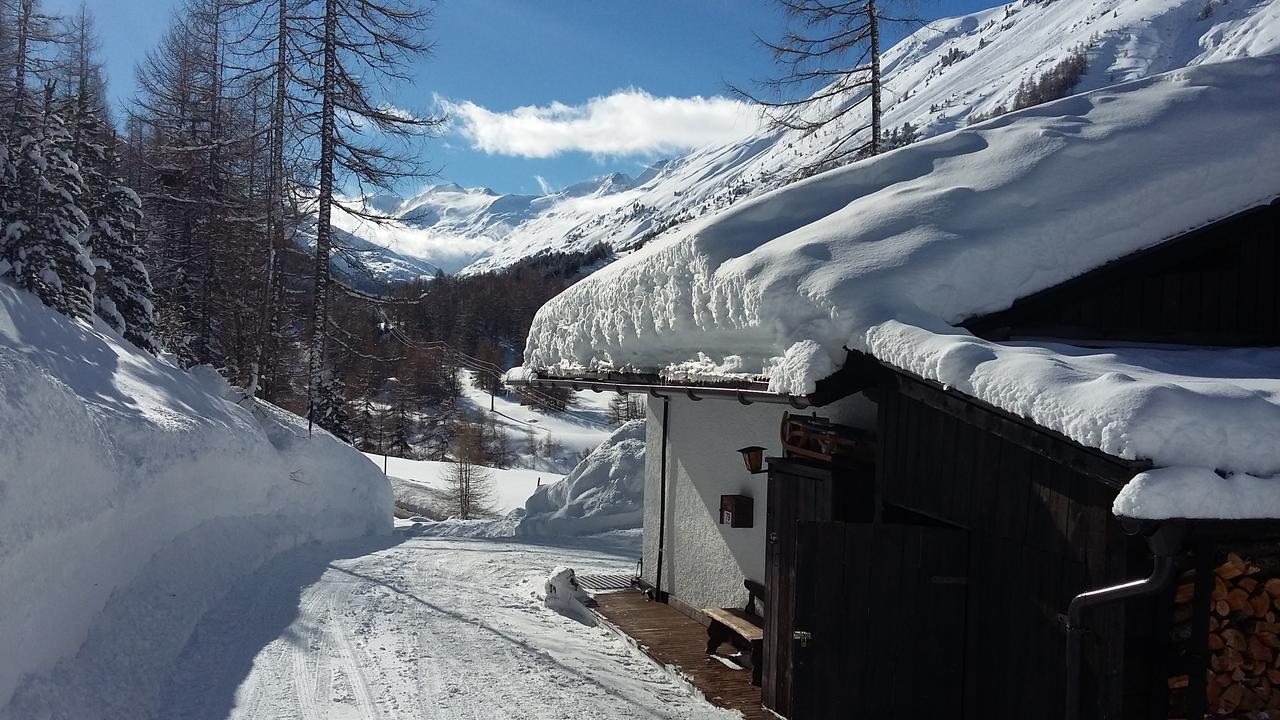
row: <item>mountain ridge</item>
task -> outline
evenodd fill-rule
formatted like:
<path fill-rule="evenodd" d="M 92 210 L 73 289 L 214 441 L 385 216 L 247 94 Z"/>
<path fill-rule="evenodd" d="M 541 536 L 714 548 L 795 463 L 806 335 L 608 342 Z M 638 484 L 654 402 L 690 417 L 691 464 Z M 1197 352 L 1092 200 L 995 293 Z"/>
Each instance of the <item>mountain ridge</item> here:
<path fill-rule="evenodd" d="M 1070 88 L 1074 94 L 1187 66 L 1280 51 L 1280 0 L 1020 0 L 1010 4 L 928 23 L 883 54 L 885 86 L 883 128 L 909 129 L 921 138 L 940 134 L 1012 108 L 1027 83 L 1034 83 L 1076 53 L 1083 53 L 1084 69 Z M 697 149 L 683 156 L 657 162 L 634 178 L 614 172 L 543 195 L 502 195 L 485 188 L 464 188 L 452 183 L 430 186 L 397 206 L 391 223 L 372 232 L 351 217 L 334 219 L 342 229 L 399 257 L 463 275 L 496 271 L 547 252 L 582 252 L 602 243 L 623 253 L 689 221 L 783 186 L 842 137 L 839 126 L 808 135 L 793 131 L 767 131 L 734 143 Z M 846 123 L 863 124 L 866 107 L 851 111 Z M 385 195 L 365 199 L 369 208 L 387 208 Z"/>

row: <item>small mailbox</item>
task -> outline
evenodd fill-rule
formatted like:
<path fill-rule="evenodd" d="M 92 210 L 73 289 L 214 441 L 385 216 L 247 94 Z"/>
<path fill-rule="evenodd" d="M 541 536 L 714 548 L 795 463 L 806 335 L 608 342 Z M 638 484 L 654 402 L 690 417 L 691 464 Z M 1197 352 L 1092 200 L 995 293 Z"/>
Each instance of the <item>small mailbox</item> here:
<path fill-rule="evenodd" d="M 720 512 L 719 523 L 735 528 L 748 528 L 753 527 L 753 500 L 750 496 L 738 495 L 722 495 L 720 499 Z"/>

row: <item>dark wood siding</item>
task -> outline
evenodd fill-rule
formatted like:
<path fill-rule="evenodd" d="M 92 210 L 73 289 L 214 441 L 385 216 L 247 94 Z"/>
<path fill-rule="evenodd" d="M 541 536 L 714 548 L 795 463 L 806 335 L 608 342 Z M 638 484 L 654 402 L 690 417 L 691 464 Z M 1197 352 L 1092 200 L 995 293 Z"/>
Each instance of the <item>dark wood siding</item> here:
<path fill-rule="evenodd" d="M 895 718 L 961 717 L 964 672 L 967 541 L 964 531 L 936 526 L 825 522 L 799 522 L 797 529 L 797 583 L 807 591 L 796 596 L 795 615 L 797 628 L 811 634 L 808 641 L 795 643 L 795 700 L 790 717 L 796 720 L 846 717 Z"/>
<path fill-rule="evenodd" d="M 1050 337 L 1070 340 L 1131 341 L 1230 346 L 1280 346 L 1280 222 L 1280 201 L 1233 217 L 1113 263 L 1068 282 L 1016 302 L 1009 310 L 967 320 L 963 325 L 977 335 L 998 340 L 1014 337 Z"/>
<path fill-rule="evenodd" d="M 1039 433 L 920 381 L 904 377 L 880 395 L 879 431 L 882 449 L 877 478 L 885 517 L 905 512 L 969 531 L 969 587 L 965 668 L 965 717 L 990 718 L 1058 717 L 1062 711 L 1065 638 L 1059 619 L 1074 594 L 1144 576 L 1150 569 L 1144 544 L 1126 535 L 1110 509 L 1116 486 L 1133 474 L 1134 468 L 1045 433 Z M 1138 648 L 1150 636 L 1148 607 L 1138 603 L 1097 611 L 1087 620 L 1085 717 L 1105 719 L 1146 717 L 1152 673 Z"/>

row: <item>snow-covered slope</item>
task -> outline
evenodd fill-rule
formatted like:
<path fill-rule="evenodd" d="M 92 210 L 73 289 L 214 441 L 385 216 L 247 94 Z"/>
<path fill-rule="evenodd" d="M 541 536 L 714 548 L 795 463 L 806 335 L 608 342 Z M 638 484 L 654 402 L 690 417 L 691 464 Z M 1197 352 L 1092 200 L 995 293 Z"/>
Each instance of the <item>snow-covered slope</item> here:
<path fill-rule="evenodd" d="M 63 717 L 147 717 L 164 674 L 178 656 L 204 610 L 237 580 L 282 550 L 305 542 L 391 532 L 391 495 L 386 481 L 361 455 L 322 431 L 308 438 L 305 421 L 264 403 L 244 401 L 211 368 L 187 372 L 133 348 L 100 324 L 92 327 L 56 314 L 27 293 L 0 282 L 0 648 L 0 718 Z"/>
<path fill-rule="evenodd" d="M 443 495 L 448 487 L 448 477 L 453 465 L 446 461 L 420 461 L 388 456 L 386 473 L 391 480 L 397 500 L 406 500 L 413 507 L 434 509 L 438 515 Z M 559 482 L 564 476 L 559 474 L 522 468 L 483 468 L 490 482 L 492 510 L 504 516 L 514 509 L 524 508 L 526 500 L 540 487 Z M 380 473 L 383 467 L 384 457 L 375 453 L 366 453 L 367 458 L 374 463 Z"/>
<path fill-rule="evenodd" d="M 1035 79 L 1079 47 L 1084 47 L 1089 65 L 1075 92 L 1082 92 L 1191 65 L 1280 51 L 1280 0 L 1070 0 L 1043 2 L 1021 0 L 1005 6 L 928 24 L 885 53 L 885 128 L 896 128 L 909 121 L 925 138 L 963 127 L 972 116 L 1010 105 L 1022 81 Z M 668 229 L 779 187 L 824 153 L 839 137 L 838 128 L 805 137 L 793 132 L 767 134 L 723 146 L 702 149 L 658 165 L 634 179 L 614 175 L 543 197 L 497 195 L 485 189 L 465 190 L 454 185 L 429 188 L 416 198 L 402 201 L 380 197 L 373 202 L 396 213 L 402 224 L 370 232 L 348 225 L 342 226 L 382 246 L 451 271 L 471 273 L 497 269 L 545 251 L 584 250 L 602 241 L 619 250 L 631 248 Z M 850 113 L 846 122 L 863 125 L 865 108 Z"/>

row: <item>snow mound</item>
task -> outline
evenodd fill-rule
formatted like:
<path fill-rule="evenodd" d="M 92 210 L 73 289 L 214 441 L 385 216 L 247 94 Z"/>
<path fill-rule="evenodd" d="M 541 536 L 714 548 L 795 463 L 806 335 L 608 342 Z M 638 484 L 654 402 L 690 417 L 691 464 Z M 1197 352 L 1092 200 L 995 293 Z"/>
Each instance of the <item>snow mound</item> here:
<path fill-rule="evenodd" d="M 575 571 L 571 568 L 557 566 L 546 580 L 544 588 L 546 606 L 558 613 L 589 626 L 596 625 L 595 617 L 587 608 L 588 604 L 595 604 L 590 594 L 582 590 L 576 579 Z"/>
<path fill-rule="evenodd" d="M 561 481 L 539 488 L 525 503 L 525 514 L 517 529 L 517 534 L 527 536 L 550 536 L 585 535 L 640 527 L 643 519 L 645 424 L 644 420 L 634 420 L 624 424 L 599 446 Z"/>
<path fill-rule="evenodd" d="M 744 374 L 769 376 L 775 393 L 807 393 L 822 373 L 843 363 L 846 347 L 867 351 L 873 329 L 892 319 L 940 332 L 969 317 L 1007 308 L 1016 299 L 1057 284 L 1116 258 L 1280 197 L 1280 122 L 1280 57 L 1272 56 L 1187 68 L 1038 106 L 936 137 L 784 187 L 659 240 L 587 277 L 547 303 L 536 315 L 525 352 L 526 365 L 564 375 L 588 369 L 660 371 L 669 366 L 733 358 Z"/>
<path fill-rule="evenodd" d="M 305 542 L 390 532 L 392 499 L 387 483 L 360 454 L 320 430 L 310 438 L 304 421 L 265 403 L 244 401 L 211 368 L 184 371 L 134 348 L 100 323 L 93 326 L 57 315 L 27 293 L 0 282 L 0 480 L 0 717 L 144 717 L 156 700 L 160 683 L 206 608 L 240 578 L 281 551 Z"/>

